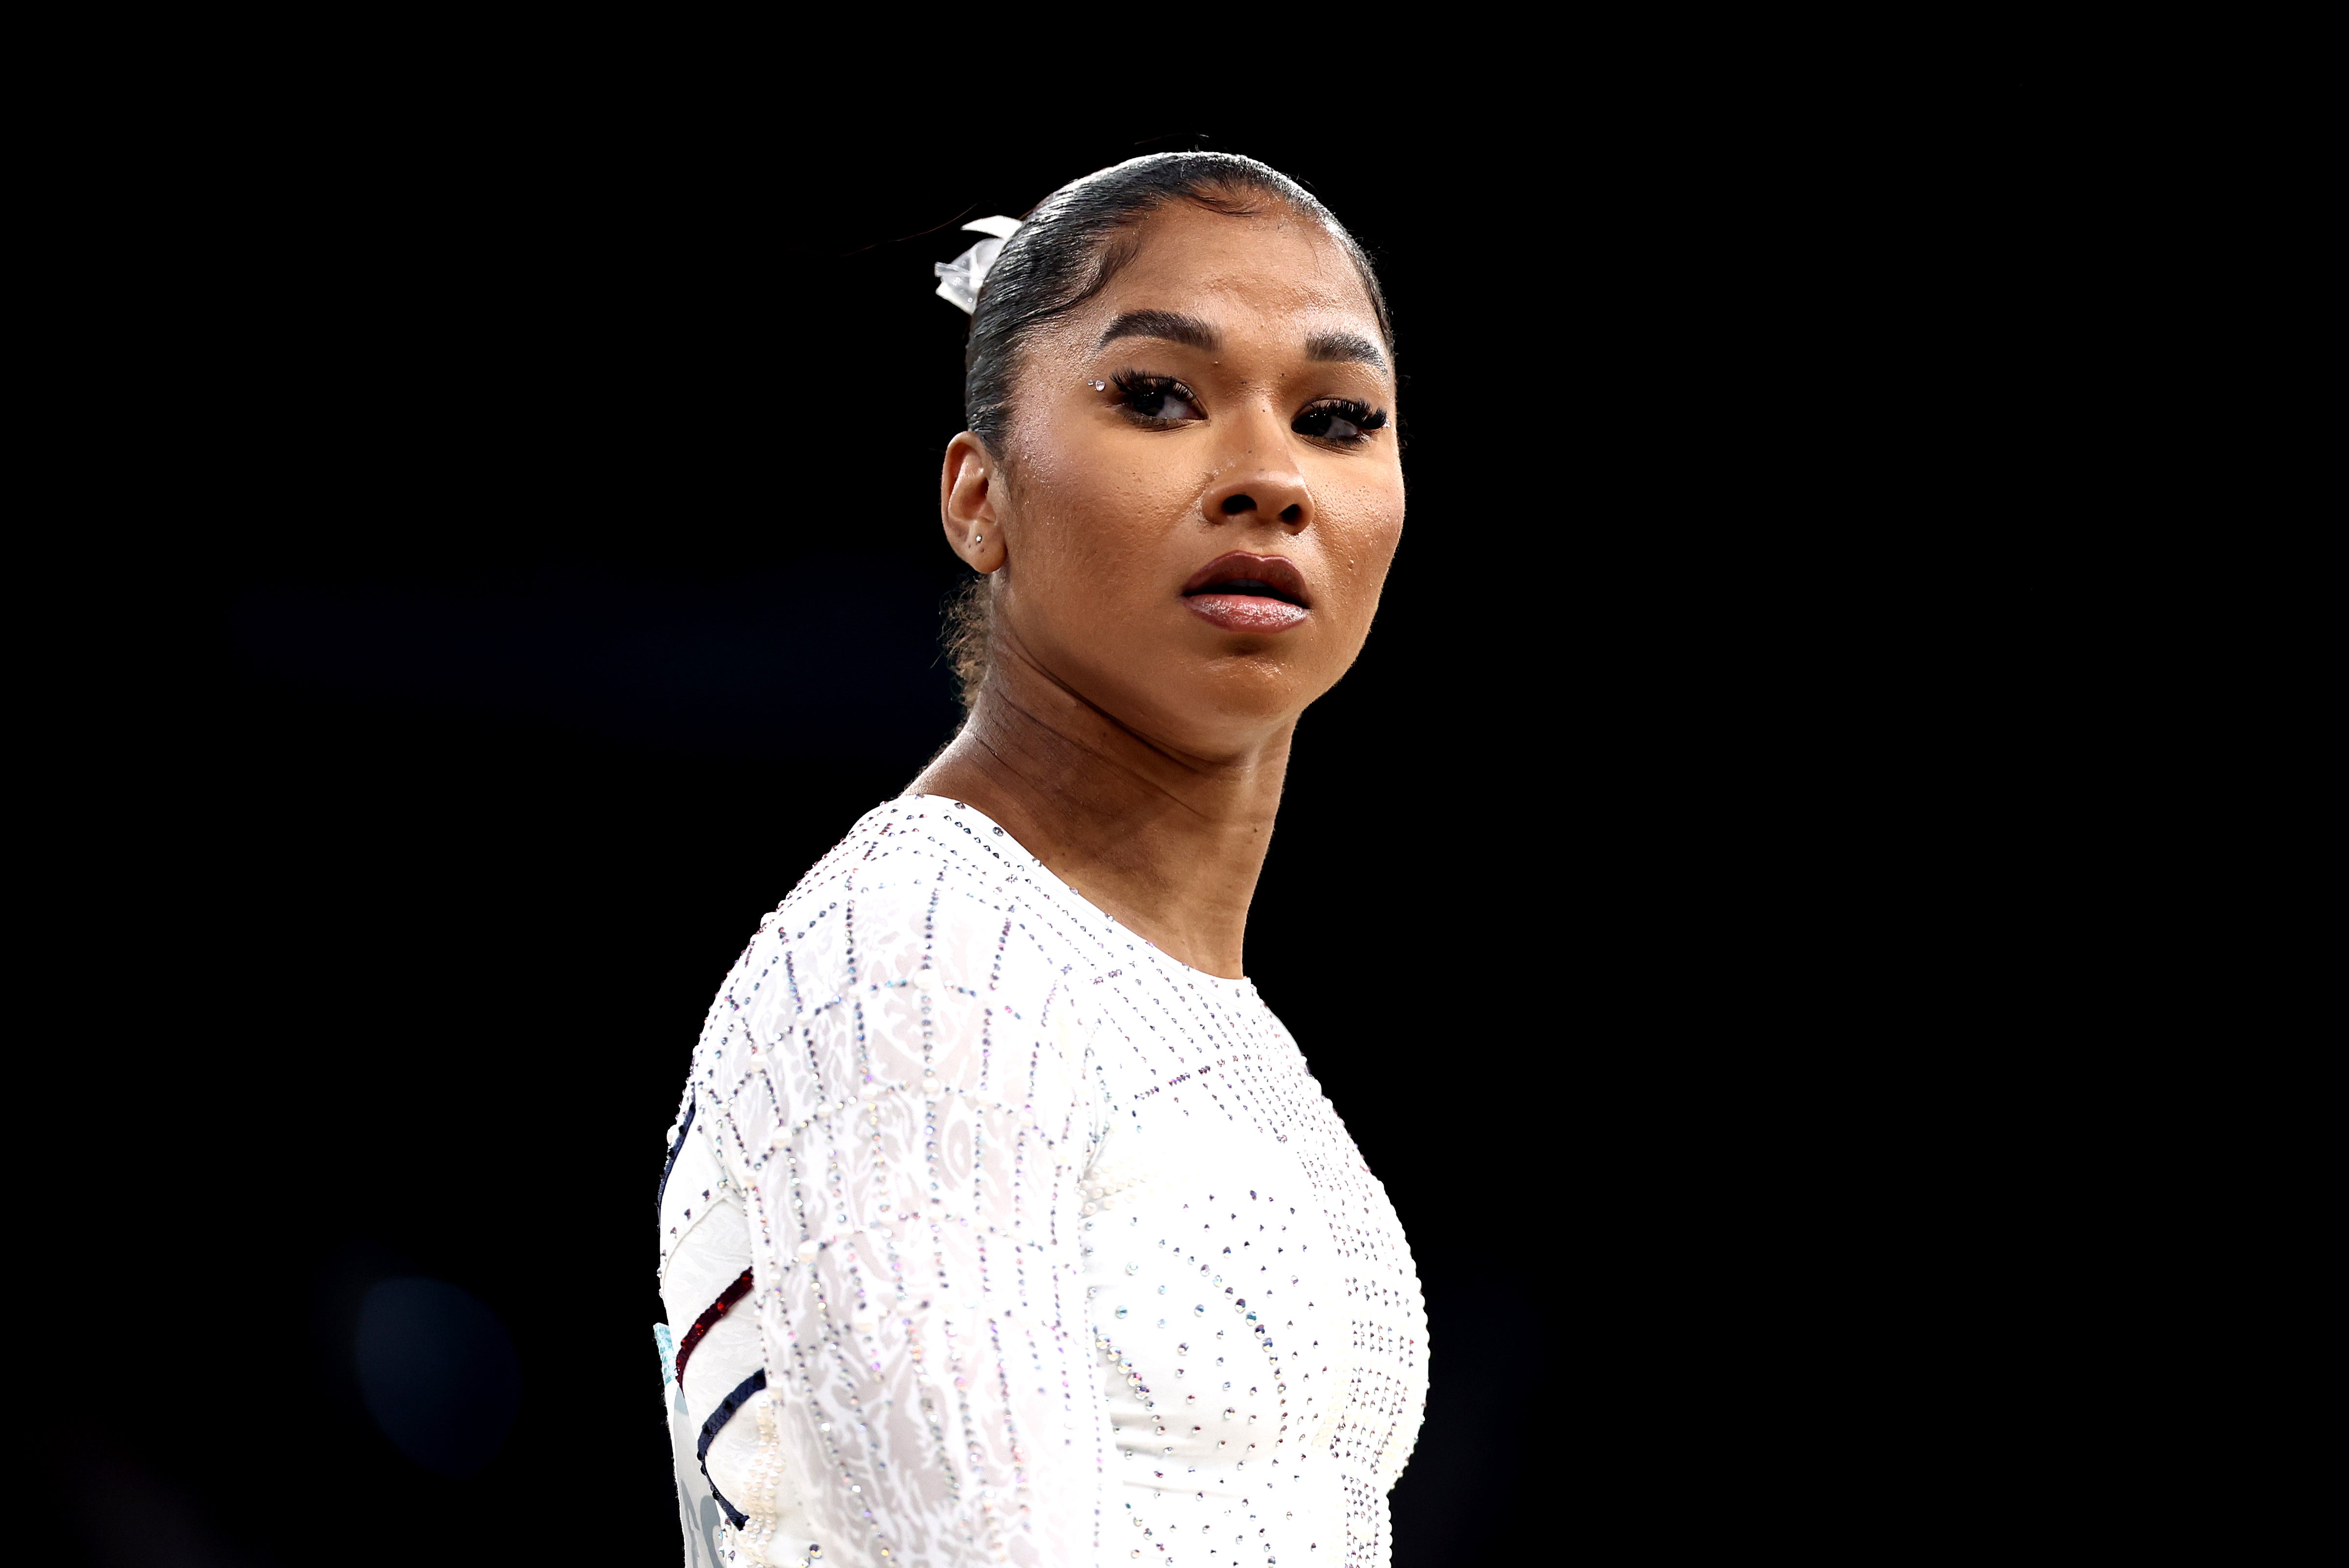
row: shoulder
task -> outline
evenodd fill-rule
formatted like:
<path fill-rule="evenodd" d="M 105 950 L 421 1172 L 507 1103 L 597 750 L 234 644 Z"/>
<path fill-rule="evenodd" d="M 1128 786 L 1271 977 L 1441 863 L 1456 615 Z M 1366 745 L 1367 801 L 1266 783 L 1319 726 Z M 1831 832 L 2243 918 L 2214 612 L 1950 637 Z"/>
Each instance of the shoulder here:
<path fill-rule="evenodd" d="M 911 796 L 871 811 L 767 919 L 738 969 L 738 978 L 764 987 L 767 975 L 781 969 L 804 1006 L 930 972 L 932 979 L 978 992 L 1026 992 L 1055 976 L 1098 966 L 1099 954 L 1076 921 L 1064 918 L 1050 893 L 1059 885 L 1024 849 L 984 815 L 952 800 Z"/>
<path fill-rule="evenodd" d="M 1077 1021 L 1065 1016 L 1094 967 L 1084 944 L 1038 897 L 1038 863 L 981 814 L 933 797 L 887 802 L 867 814 L 763 921 L 722 984 L 708 1015 L 694 1068 L 695 1078 L 725 1099 L 758 1057 L 789 1037 L 795 1043 L 782 1057 L 829 1078 L 886 1047 L 993 1035 L 992 1018 L 1015 1026 L 1050 1021 L 1064 1035 Z"/>

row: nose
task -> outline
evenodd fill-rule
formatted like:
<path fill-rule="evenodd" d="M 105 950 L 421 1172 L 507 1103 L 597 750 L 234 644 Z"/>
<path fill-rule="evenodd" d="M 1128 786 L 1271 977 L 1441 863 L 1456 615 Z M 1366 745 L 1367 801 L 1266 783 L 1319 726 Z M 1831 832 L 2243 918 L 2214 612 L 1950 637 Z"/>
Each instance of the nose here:
<path fill-rule="evenodd" d="M 1202 497 L 1202 512 L 1212 526 L 1248 518 L 1276 522 L 1292 532 L 1310 525 L 1314 517 L 1314 505 L 1302 476 L 1293 466 L 1242 466 L 1211 486 Z"/>

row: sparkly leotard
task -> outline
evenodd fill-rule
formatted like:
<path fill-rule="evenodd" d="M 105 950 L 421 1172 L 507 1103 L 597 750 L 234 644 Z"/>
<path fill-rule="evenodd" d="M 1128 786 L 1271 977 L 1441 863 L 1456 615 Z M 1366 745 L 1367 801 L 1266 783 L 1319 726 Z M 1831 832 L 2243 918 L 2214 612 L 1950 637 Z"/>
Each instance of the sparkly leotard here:
<path fill-rule="evenodd" d="M 1389 1562 L 1387 1496 L 1413 1447 L 1426 1389 L 1426 1323 L 1412 1259 L 1392 1208 L 1286 1031 L 1247 981 L 1216 978 L 1174 961 L 1084 901 L 976 809 L 915 795 L 872 810 L 765 921 L 719 990 L 697 1047 L 662 1185 L 659 1262 L 683 1489 L 707 1485 L 703 1536 L 688 1504 L 688 1557 L 793 1564 L 1167 1564 L 1174 1568 L 1369 1568 Z"/>

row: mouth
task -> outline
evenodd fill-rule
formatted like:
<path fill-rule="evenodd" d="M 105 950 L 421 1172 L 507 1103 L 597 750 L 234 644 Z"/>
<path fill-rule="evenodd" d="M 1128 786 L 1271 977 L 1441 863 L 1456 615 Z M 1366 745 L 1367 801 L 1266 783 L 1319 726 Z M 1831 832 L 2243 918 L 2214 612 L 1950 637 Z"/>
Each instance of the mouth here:
<path fill-rule="evenodd" d="M 1249 633 L 1286 631 L 1309 617 L 1310 604 L 1303 574 L 1286 559 L 1233 552 L 1217 558 L 1194 574 L 1182 591 L 1187 609 L 1225 630 Z"/>
<path fill-rule="evenodd" d="M 1206 594 L 1266 598 L 1300 609 L 1311 608 L 1302 574 L 1286 559 L 1234 552 L 1214 560 L 1192 577 L 1182 592 L 1186 598 Z"/>

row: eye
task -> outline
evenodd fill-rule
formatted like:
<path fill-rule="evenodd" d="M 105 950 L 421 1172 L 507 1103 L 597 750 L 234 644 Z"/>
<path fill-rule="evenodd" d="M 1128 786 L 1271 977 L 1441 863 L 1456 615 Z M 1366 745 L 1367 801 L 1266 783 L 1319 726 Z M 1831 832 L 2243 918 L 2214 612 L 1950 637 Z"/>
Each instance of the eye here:
<path fill-rule="evenodd" d="M 1292 422 L 1292 430 L 1308 438 L 1340 445 L 1356 445 L 1387 424 L 1387 413 L 1356 400 L 1340 398 L 1322 400 L 1309 407 Z"/>
<path fill-rule="evenodd" d="M 1123 402 L 1137 418 L 1149 425 L 1170 426 L 1205 418 L 1190 387 L 1171 377 L 1128 373 L 1120 374 L 1113 379 Z"/>

